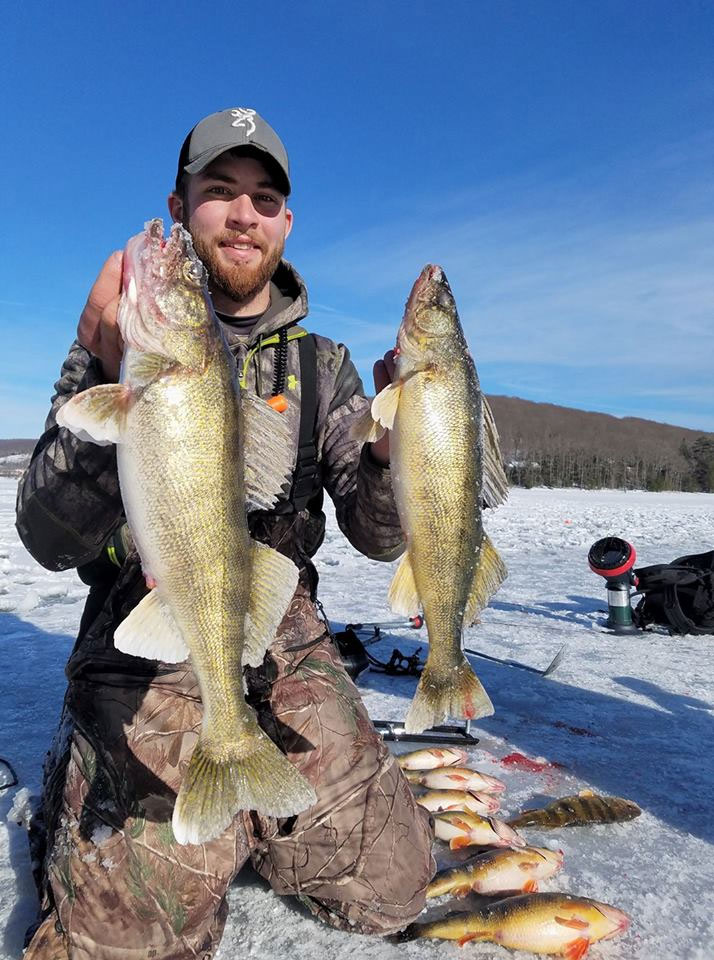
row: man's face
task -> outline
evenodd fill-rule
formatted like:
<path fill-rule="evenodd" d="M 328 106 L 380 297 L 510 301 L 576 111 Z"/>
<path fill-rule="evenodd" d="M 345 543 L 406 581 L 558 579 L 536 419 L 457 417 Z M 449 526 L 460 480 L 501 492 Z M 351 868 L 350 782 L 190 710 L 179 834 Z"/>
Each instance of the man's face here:
<path fill-rule="evenodd" d="M 174 193 L 169 197 L 169 207 L 173 219 L 182 223 L 191 233 L 195 249 L 209 272 L 209 283 L 216 309 L 229 313 L 235 306 L 250 302 L 269 282 L 282 256 L 285 240 L 292 227 L 292 212 L 285 207 L 285 198 L 275 185 L 268 171 L 260 161 L 250 156 L 236 156 L 226 153 L 217 158 L 201 173 L 188 177 L 183 198 Z"/>

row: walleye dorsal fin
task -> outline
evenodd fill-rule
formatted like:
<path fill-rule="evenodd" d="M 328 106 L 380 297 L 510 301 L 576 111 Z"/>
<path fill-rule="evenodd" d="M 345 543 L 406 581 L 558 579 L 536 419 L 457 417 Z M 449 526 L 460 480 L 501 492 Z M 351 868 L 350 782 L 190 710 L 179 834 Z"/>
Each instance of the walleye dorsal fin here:
<path fill-rule="evenodd" d="M 90 388 L 77 394 L 60 408 L 56 417 L 57 424 L 68 429 L 81 440 L 89 441 L 102 446 L 120 442 L 125 425 L 127 412 L 131 402 L 131 390 L 123 384 L 102 384 Z"/>
<path fill-rule="evenodd" d="M 483 438 L 483 456 L 484 460 L 482 498 L 487 507 L 494 508 L 503 503 L 508 498 L 509 484 L 503 466 L 498 433 L 493 414 L 487 400 L 484 396 L 482 400 Z"/>
<path fill-rule="evenodd" d="M 391 607 L 394 612 L 407 616 L 412 616 L 419 611 L 421 604 L 408 551 L 403 554 L 399 565 L 391 583 L 388 596 Z"/>
<path fill-rule="evenodd" d="M 280 497 L 283 486 L 291 480 L 293 466 L 291 462 L 292 436 L 288 421 L 284 415 L 271 407 L 264 399 L 243 389 L 240 393 L 241 412 L 244 435 L 244 473 L 246 508 L 247 512 L 271 509 Z"/>
<path fill-rule="evenodd" d="M 258 666 L 262 663 L 266 650 L 275 638 L 278 627 L 290 603 L 298 583 L 298 569 L 292 561 L 265 544 L 254 541 L 252 545 L 252 575 L 249 608 L 245 617 L 243 662 L 250 666 Z"/>
<path fill-rule="evenodd" d="M 127 654 L 170 663 L 182 662 L 187 659 L 189 651 L 182 634 L 169 607 L 160 600 L 157 590 L 153 588 L 119 625 L 114 632 L 114 642 L 117 649 Z"/>
<path fill-rule="evenodd" d="M 488 536 L 484 533 L 470 593 L 467 601 L 464 619 L 464 625 L 470 625 L 478 621 L 479 614 L 487 605 L 490 599 L 506 578 L 508 571 Z"/>
<path fill-rule="evenodd" d="M 399 381 L 389 384 L 374 397 L 371 409 L 373 419 L 386 429 L 392 429 L 397 411 L 401 395 L 402 383 Z"/>

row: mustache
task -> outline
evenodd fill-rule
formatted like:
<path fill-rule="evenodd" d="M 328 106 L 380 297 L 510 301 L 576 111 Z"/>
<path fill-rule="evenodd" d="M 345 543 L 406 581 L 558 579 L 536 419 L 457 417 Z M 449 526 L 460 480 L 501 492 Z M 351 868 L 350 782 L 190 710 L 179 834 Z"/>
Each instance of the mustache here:
<path fill-rule="evenodd" d="M 217 238 L 216 241 L 219 244 L 230 244 L 244 242 L 250 242 L 264 252 L 264 245 L 260 240 L 248 233 L 225 233 Z"/>

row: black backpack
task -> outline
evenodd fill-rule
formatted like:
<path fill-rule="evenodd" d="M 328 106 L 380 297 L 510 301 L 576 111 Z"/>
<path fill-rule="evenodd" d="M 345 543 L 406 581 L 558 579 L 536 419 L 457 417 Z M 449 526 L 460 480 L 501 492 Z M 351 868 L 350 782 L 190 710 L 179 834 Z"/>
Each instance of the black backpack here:
<path fill-rule="evenodd" d="M 634 622 L 641 629 L 653 623 L 669 627 L 670 633 L 703 635 L 714 634 L 714 550 L 705 553 L 681 557 L 668 564 L 661 564 L 635 569 L 637 580 L 637 590 L 642 596 L 633 613 Z"/>

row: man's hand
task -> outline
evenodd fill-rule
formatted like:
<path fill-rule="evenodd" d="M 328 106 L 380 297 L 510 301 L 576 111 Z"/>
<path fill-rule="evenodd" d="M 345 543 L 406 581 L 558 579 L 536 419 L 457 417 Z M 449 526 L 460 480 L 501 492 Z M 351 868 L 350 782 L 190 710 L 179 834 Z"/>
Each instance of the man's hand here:
<path fill-rule="evenodd" d="M 77 335 L 80 344 L 100 360 L 105 378 L 108 382 L 117 382 L 124 345 L 117 323 L 117 311 L 121 295 L 123 254 L 120 250 L 112 254 L 104 264 L 90 292 L 79 322 Z"/>
<path fill-rule="evenodd" d="M 382 360 L 378 360 L 374 365 L 373 371 L 376 394 L 395 380 L 395 364 L 394 351 L 389 349 Z M 371 454 L 376 461 L 384 466 L 390 465 L 389 432 L 387 430 L 383 437 L 371 444 Z"/>

